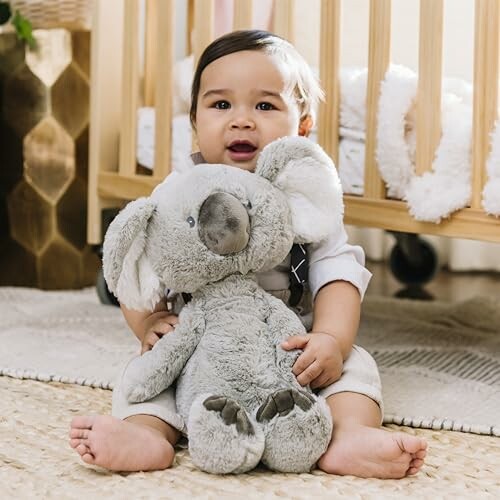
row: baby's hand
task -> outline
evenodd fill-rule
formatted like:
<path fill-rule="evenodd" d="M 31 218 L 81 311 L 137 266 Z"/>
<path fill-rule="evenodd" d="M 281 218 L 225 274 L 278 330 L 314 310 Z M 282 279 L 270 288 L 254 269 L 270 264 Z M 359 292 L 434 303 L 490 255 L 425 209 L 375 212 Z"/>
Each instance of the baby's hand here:
<path fill-rule="evenodd" d="M 155 318 L 151 325 L 148 326 L 144 337 L 141 344 L 141 355 L 145 352 L 151 350 L 158 340 L 164 335 L 169 333 L 173 331 L 176 324 L 178 324 L 178 316 L 171 314 L 158 318 Z"/>
<path fill-rule="evenodd" d="M 340 378 L 343 368 L 343 360 L 341 350 L 335 337 L 326 333 L 318 332 L 312 332 L 307 334 L 290 337 L 281 344 L 282 348 L 286 350 L 297 349 L 303 349 L 304 352 L 297 358 L 292 370 L 298 381 L 302 386 L 309 384 L 313 389 L 326 387 Z"/>

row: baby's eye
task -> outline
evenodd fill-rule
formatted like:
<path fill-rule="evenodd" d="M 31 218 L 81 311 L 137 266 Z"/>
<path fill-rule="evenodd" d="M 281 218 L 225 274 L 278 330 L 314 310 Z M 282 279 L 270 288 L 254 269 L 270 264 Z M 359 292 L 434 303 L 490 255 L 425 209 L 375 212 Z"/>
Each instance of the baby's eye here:
<path fill-rule="evenodd" d="M 190 215 L 187 219 L 187 222 L 191 228 L 195 226 L 195 219 L 191 216 Z"/>
<path fill-rule="evenodd" d="M 275 109 L 275 106 L 272 104 L 268 102 L 262 102 L 257 104 L 256 108 L 260 110 L 267 111 Z"/>
<path fill-rule="evenodd" d="M 224 110 L 230 108 L 230 104 L 229 102 L 224 100 L 219 100 L 221 101 L 216 101 L 212 106 L 216 109 Z"/>

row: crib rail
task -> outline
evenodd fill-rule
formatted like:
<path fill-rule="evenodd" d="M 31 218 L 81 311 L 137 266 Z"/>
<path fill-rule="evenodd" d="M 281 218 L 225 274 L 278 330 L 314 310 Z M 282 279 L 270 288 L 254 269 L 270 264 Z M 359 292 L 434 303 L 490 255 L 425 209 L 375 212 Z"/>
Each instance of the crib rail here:
<path fill-rule="evenodd" d="M 390 59 L 390 36 L 391 0 L 371 0 L 370 6 L 369 43 L 364 190 L 363 196 L 345 195 L 345 223 L 366 227 L 377 227 L 389 230 L 478 239 L 500 242 L 500 220 L 483 212 L 481 205 L 481 197 L 486 178 L 486 161 L 490 148 L 490 136 L 497 118 L 499 40 L 499 0 L 475 0 L 474 88 L 472 152 L 473 157 L 471 183 L 472 193 L 471 206 L 456 212 L 449 218 L 438 224 L 417 221 L 410 216 L 405 202 L 387 199 L 384 184 L 380 177 L 375 154 L 378 100 L 380 84 L 387 70 Z M 422 174 L 431 170 L 435 152 L 440 139 L 440 113 L 442 70 L 443 0 L 420 0 L 419 81 L 417 99 L 417 123 L 416 172 Z M 332 35 L 329 31 L 321 28 L 321 50 L 329 52 L 327 57 L 321 59 L 320 72 L 321 80 L 325 83 L 326 103 L 337 100 L 337 90 L 330 80 L 338 75 L 338 69 L 330 66 L 339 64 L 340 43 L 332 42 Z M 330 117 L 329 122 L 319 122 L 320 128 L 325 127 L 319 134 L 320 143 L 332 157 L 337 158 L 337 134 L 328 133 L 327 129 L 335 130 L 335 123 Z M 322 15 L 326 26 L 337 26 L 340 15 L 340 0 L 323 0 Z M 338 110 L 327 103 L 321 111 L 327 115 Z"/>
<path fill-rule="evenodd" d="M 124 201 L 148 194 L 171 171 L 172 69 L 174 60 L 175 16 L 173 0 L 147 0 L 144 75 L 141 87 L 139 28 L 139 0 L 107 0 L 94 3 L 94 25 L 92 45 L 92 78 L 88 223 L 88 242 L 97 244 L 102 240 L 101 213 L 103 208 L 122 205 Z M 389 65 L 391 49 L 391 0 L 370 0 L 364 195 L 345 195 L 345 223 L 392 230 L 488 240 L 500 242 L 500 220 L 485 213 L 481 207 L 481 193 L 486 180 L 485 166 L 490 147 L 489 137 L 497 118 L 500 0 L 475 0 L 474 82 L 472 154 L 471 206 L 457 212 L 439 224 L 418 222 L 409 215 L 405 202 L 388 198 L 378 169 L 376 157 L 377 135 L 377 115 L 380 86 Z M 430 170 L 441 133 L 439 112 L 441 97 L 443 28 L 443 0 L 420 0 L 419 77 L 417 100 L 417 123 L 416 170 L 420 174 Z M 342 1 L 338 0 L 321 0 L 320 51 L 320 76 L 327 98 L 320 108 L 318 120 L 318 141 L 333 158 L 338 159 L 340 42 Z M 137 109 L 142 103 L 156 107 L 155 158 L 152 174 L 138 173 L 136 162 L 136 129 Z M 214 2 L 210 0 L 189 0 L 187 37 L 193 28 L 192 47 L 196 60 L 213 37 Z M 274 0 L 274 31 L 294 42 L 296 17 L 293 0 Z M 234 0 L 234 29 L 252 27 L 252 14 L 255 2 L 251 0 Z M 119 45 L 111 45 L 111 38 Z"/>

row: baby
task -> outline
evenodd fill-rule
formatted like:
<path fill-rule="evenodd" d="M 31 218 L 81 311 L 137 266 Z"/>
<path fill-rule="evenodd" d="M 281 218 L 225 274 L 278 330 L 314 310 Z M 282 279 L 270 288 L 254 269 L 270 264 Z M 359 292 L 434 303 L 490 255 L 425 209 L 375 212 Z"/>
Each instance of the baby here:
<path fill-rule="evenodd" d="M 380 379 L 375 362 L 367 352 L 354 344 L 359 322 L 361 301 L 371 276 L 364 266 L 364 254 L 361 248 L 349 245 L 344 228 L 333 229 L 327 241 L 306 248 L 309 270 L 308 293 L 303 293 L 297 302 L 290 257 L 273 270 L 258 275 L 259 285 L 293 307 L 308 327 L 309 334 L 292 336 L 281 346 L 285 349 L 303 349 L 292 370 L 299 383 L 310 386 L 326 398 L 334 423 L 332 441 L 318 463 L 318 467 L 328 473 L 363 477 L 400 478 L 418 473 L 424 461 L 427 445 L 424 439 L 400 432 L 391 432 L 381 428 L 382 408 Z M 299 135 L 307 136 L 313 123 L 313 110 L 323 94 L 308 65 L 291 44 L 277 36 L 265 31 L 247 30 L 224 35 L 210 44 L 201 56 L 193 78 L 190 116 L 200 152 L 192 156 L 194 163 L 221 163 L 253 172 L 260 152 L 267 144 L 281 137 Z M 113 393 L 113 416 L 83 416 L 72 419 L 69 443 L 79 454 L 84 462 L 119 471 L 143 471 L 169 468 L 174 460 L 174 447 L 181 433 L 186 431 L 185 424 L 177 413 L 173 387 L 146 403 L 129 404 L 121 391 L 119 382 Z M 176 327 L 177 319 L 164 299 L 150 312 L 138 312 L 121 307 L 126 321 L 141 343 L 141 354 L 152 348 L 157 341 Z"/>

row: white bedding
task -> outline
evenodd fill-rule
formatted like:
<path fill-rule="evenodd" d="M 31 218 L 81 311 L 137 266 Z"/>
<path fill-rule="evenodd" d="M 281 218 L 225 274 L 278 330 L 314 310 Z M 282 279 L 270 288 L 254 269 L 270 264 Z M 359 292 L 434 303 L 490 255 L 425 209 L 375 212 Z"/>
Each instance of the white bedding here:
<path fill-rule="evenodd" d="M 377 160 L 381 175 L 387 186 L 389 196 L 407 201 L 410 213 L 417 220 L 437 222 L 469 204 L 470 200 L 472 101 L 472 86 L 462 80 L 448 79 L 443 81 L 442 100 L 442 136 L 431 170 L 420 177 L 415 175 L 415 105 L 417 85 L 417 75 L 406 67 L 392 65 L 382 83 L 379 104 L 379 125 L 377 133 Z M 345 193 L 363 194 L 365 125 L 365 103 L 367 72 L 366 68 L 344 68 L 341 73 L 341 90 L 339 148 L 339 175 Z M 191 130 L 188 113 L 189 109 L 189 89 L 184 82 L 191 82 L 192 60 L 188 58 L 177 64 L 174 88 L 174 105 L 172 163 L 173 169 L 184 169 L 190 166 L 189 156 L 191 152 Z M 497 126 L 492 139 L 493 145 L 487 168 L 489 178 L 484 190 L 483 208 L 489 213 L 500 215 L 500 126 Z M 152 169 L 154 154 L 154 108 L 140 108 L 138 115 L 138 134 L 137 163 Z M 316 131 L 312 130 L 311 139 L 316 141 Z"/>

